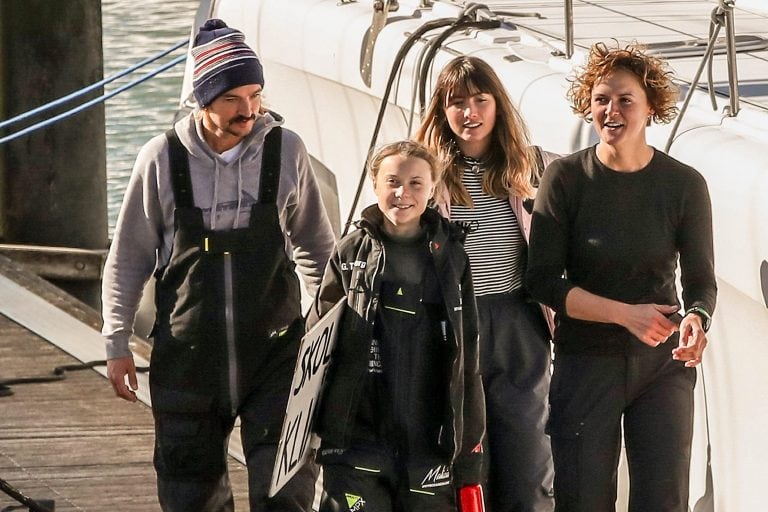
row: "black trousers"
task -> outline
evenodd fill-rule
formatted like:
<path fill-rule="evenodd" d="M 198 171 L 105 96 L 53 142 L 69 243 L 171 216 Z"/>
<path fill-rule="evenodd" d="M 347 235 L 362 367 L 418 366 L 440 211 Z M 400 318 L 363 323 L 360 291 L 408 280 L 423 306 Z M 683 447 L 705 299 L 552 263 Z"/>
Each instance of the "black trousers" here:
<path fill-rule="evenodd" d="M 456 512 L 456 490 L 450 482 L 450 462 L 444 459 L 418 456 L 412 461 L 398 459 L 382 451 L 375 453 L 350 449 L 338 455 L 321 459 L 325 492 L 329 495 L 320 512 Z"/>
<path fill-rule="evenodd" d="M 236 420 L 223 408 L 213 407 L 210 401 L 154 385 L 152 389 L 156 436 L 154 461 L 157 474 L 158 496 L 163 512 L 230 512 L 234 510 L 234 502 L 229 478 L 227 473 L 228 441 Z M 246 460 L 249 479 L 249 499 L 251 512 L 304 512 L 310 510 L 314 497 L 314 485 L 318 470 L 315 464 L 307 464 L 272 498 L 267 498 L 277 449 L 276 442 L 265 440 L 264 401 L 271 399 L 256 392 L 248 397 L 238 410 L 241 421 L 241 437 Z"/>
<path fill-rule="evenodd" d="M 646 346 L 637 347 L 632 355 L 599 356 L 558 353 L 555 358 L 555 367 L 551 389 L 551 413 L 549 426 L 555 463 L 555 495 L 557 512 L 613 512 L 615 508 L 618 463 L 621 449 L 623 419 L 624 439 L 630 474 L 629 512 L 687 512 L 688 506 L 690 458 L 693 427 L 693 393 L 697 371 L 671 359 L 671 349 L 677 345 L 677 337 L 672 337 L 668 342 L 654 349 Z"/>
<path fill-rule="evenodd" d="M 490 465 L 486 503 L 490 512 L 550 512 L 555 508 L 552 494 L 553 468 L 550 441 L 544 430 L 548 414 L 548 397 L 550 378 L 551 352 L 548 330 L 539 305 L 525 301 L 521 293 L 481 296 L 477 298 L 480 332 L 480 364 L 486 399 L 488 446 Z"/>

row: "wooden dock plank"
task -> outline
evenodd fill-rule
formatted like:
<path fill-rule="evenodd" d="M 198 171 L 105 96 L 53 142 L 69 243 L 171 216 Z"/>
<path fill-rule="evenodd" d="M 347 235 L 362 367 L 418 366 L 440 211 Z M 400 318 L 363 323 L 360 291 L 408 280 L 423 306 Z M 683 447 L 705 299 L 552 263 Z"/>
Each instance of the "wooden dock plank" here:
<path fill-rule="evenodd" d="M 0 397 L 0 477 L 28 496 L 38 499 L 55 499 L 57 512 L 88 511 L 154 512 L 159 510 L 156 494 L 156 482 L 152 461 L 154 434 L 151 410 L 143 403 L 130 403 L 116 398 L 105 378 L 98 372 L 89 369 L 67 373 L 64 379 L 52 382 L 10 385 L 13 395 Z M 0 313 L 0 381 L 18 377 L 51 376 L 54 367 L 78 363 L 76 359 Z M 70 297 L 16 268 L 8 270 L 7 263 L 0 261 L 0 273 L 25 282 L 25 288 L 36 287 L 37 294 L 86 323 L 95 327 L 97 313 Z M 238 510 L 247 510 L 247 472 L 242 464 L 230 457 L 230 472 Z M 17 502 L 0 492 L 0 510 Z"/>

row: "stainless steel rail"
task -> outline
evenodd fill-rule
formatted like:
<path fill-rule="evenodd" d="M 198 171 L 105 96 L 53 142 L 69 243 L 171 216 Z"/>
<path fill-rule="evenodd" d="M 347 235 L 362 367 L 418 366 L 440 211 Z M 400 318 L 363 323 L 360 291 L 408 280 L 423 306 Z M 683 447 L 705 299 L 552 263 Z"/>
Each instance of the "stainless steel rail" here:
<path fill-rule="evenodd" d="M 573 27 L 574 23 L 573 16 L 573 0 L 564 0 L 565 14 L 564 18 L 565 22 L 565 55 L 568 60 L 574 55 L 574 32 Z"/>
<path fill-rule="evenodd" d="M 719 10 L 724 15 L 726 34 L 727 56 L 727 61 L 729 88 L 730 95 L 729 102 L 728 116 L 733 117 L 737 115 L 740 109 L 738 82 L 738 76 L 736 58 L 736 45 L 734 19 L 734 0 L 720 0 Z"/>

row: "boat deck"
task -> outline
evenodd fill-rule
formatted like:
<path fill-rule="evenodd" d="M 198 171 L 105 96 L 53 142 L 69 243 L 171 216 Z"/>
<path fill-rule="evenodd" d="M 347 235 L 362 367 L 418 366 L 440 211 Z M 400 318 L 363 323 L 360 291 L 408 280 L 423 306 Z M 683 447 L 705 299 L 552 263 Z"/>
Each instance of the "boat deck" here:
<path fill-rule="evenodd" d="M 156 483 L 152 460 L 154 437 L 151 409 L 141 402 L 131 403 L 116 398 L 107 380 L 97 371 L 87 369 L 67 372 L 64 379 L 51 382 L 8 385 L 13 393 L 4 397 L 0 388 L 0 478 L 34 500 L 55 500 L 55 511 L 95 511 L 148 512 L 160 510 L 156 495 Z M 0 297 L 0 381 L 22 377 L 53 376 L 53 368 L 81 363 L 77 359 L 9 317 L 6 312 L 14 307 L 7 299 Z M 93 310 L 5 258 L 0 258 L 0 278 L 12 281 L 88 326 L 98 328 L 100 316 Z M 242 464 L 230 457 L 229 468 L 238 509 L 247 510 L 247 472 Z M 0 492 L 0 510 L 17 505 L 23 510 L 28 510 L 5 493 Z"/>
<path fill-rule="evenodd" d="M 677 77 L 689 83 L 699 67 L 710 36 L 707 30 L 714 9 L 718 7 L 718 1 L 686 0 L 665 1 L 660 0 L 573 0 L 573 38 L 576 52 L 586 52 L 593 43 L 600 41 L 610 43 L 612 37 L 623 43 L 638 41 L 648 46 L 649 50 L 663 55 L 670 60 Z M 762 0 L 739 0 L 734 11 L 734 26 L 738 35 L 736 41 L 740 53 L 738 71 L 740 96 L 743 102 L 768 110 L 768 83 L 765 79 L 768 68 L 768 4 Z M 564 51 L 565 27 L 565 12 L 562 0 L 519 0 L 512 2 L 490 0 L 485 3 L 494 11 L 508 13 L 523 13 L 527 16 L 506 16 L 506 20 Z M 727 58 L 724 53 L 725 27 L 719 31 L 713 64 L 713 80 L 716 91 L 727 95 L 728 89 Z M 705 70 L 699 82 L 699 86 L 706 85 L 707 73 Z"/>

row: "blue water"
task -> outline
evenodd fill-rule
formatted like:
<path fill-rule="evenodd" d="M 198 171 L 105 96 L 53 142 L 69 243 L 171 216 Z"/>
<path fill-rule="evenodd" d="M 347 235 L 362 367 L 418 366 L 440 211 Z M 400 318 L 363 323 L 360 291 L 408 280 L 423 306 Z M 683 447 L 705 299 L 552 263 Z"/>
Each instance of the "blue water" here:
<path fill-rule="evenodd" d="M 169 128 L 178 105 L 184 67 L 183 62 L 150 80 L 110 99 L 106 105 L 107 171 L 107 189 L 109 232 L 111 236 L 134 160 L 140 148 L 146 141 Z M 198 0 L 102 0 L 104 76 L 110 76 L 168 48 L 189 36 Z M 179 49 L 170 55 L 106 86 L 105 92 L 110 92 L 123 85 L 142 76 L 183 53 L 184 49 Z"/>

